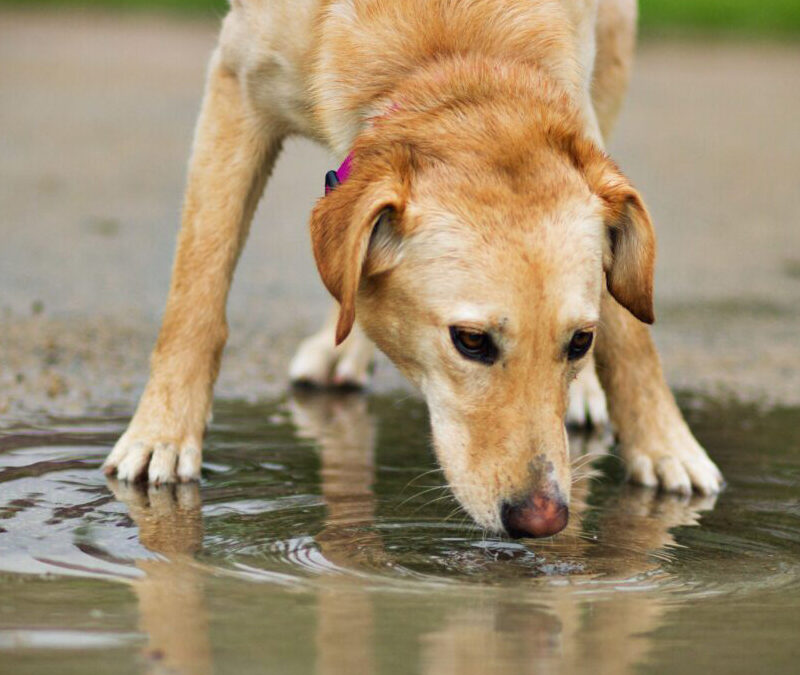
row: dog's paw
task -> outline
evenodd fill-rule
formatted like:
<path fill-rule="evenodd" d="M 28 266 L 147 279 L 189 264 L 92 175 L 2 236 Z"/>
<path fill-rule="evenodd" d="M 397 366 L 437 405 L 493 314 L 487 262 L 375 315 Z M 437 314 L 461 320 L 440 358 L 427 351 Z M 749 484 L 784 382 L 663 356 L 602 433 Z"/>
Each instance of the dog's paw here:
<path fill-rule="evenodd" d="M 326 328 L 322 331 L 308 338 L 301 343 L 290 363 L 289 370 L 289 379 L 296 384 L 306 384 L 318 387 L 344 387 L 363 388 L 368 384 L 375 348 L 369 340 L 359 329 L 355 328 L 349 337 L 337 348 L 334 343 L 334 333 Z"/>
<path fill-rule="evenodd" d="M 598 428 L 608 426 L 609 419 L 605 395 L 596 374 L 594 362 L 592 358 L 580 372 L 578 376 L 571 384 L 569 392 L 569 403 L 566 415 L 566 421 L 569 426 L 578 427 L 592 426 Z"/>
<path fill-rule="evenodd" d="M 194 440 L 185 439 L 178 441 L 166 440 L 129 430 L 117 442 L 103 465 L 104 472 L 108 475 L 116 474 L 119 481 L 137 482 L 146 480 L 152 484 L 172 483 L 199 480 L 202 452 L 200 443 Z"/>
<path fill-rule="evenodd" d="M 629 478 L 632 482 L 649 487 L 659 488 L 667 492 L 689 495 L 694 491 L 704 495 L 718 494 L 724 485 L 724 480 L 720 471 L 683 423 L 674 432 L 660 442 L 655 439 L 623 449 L 623 456 L 626 461 Z"/>
<path fill-rule="evenodd" d="M 108 476 L 115 475 L 121 481 L 131 482 L 144 481 L 154 484 L 194 481 L 199 479 L 202 456 L 202 440 L 207 414 L 205 408 L 189 405 L 194 397 L 187 395 L 182 396 L 176 391 L 166 392 L 153 388 L 146 391 L 127 430 L 119 439 L 103 464 L 103 470 Z M 168 401 L 182 401 L 183 405 L 177 407 L 183 414 L 178 415 L 171 413 Z"/>

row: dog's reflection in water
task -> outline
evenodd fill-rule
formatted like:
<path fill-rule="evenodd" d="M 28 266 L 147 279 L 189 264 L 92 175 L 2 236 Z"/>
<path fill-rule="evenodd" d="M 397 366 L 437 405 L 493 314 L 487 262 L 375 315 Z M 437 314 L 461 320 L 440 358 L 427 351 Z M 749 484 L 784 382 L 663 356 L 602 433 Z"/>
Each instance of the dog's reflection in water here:
<path fill-rule="evenodd" d="M 376 420 L 369 412 L 366 398 L 358 393 L 335 394 L 297 390 L 290 401 L 291 416 L 299 437 L 315 441 L 319 449 L 322 491 L 326 506 L 325 528 L 315 538 L 325 558 L 334 565 L 347 569 L 373 568 L 383 562 L 385 556 L 380 536 L 374 528 L 376 513 L 376 499 L 374 495 Z M 317 672 L 321 675 L 338 675 L 344 673 L 376 673 L 374 646 L 374 610 L 371 597 L 357 584 L 349 584 L 337 574 L 324 581 L 318 595 L 318 618 L 316 634 Z"/>
<path fill-rule="evenodd" d="M 145 575 L 133 583 L 139 606 L 139 628 L 149 636 L 144 658 L 153 673 L 170 672 L 203 675 L 213 672 L 209 635 L 209 621 L 204 589 L 205 573 L 194 561 L 194 555 L 202 548 L 203 530 L 200 493 L 197 483 L 157 486 L 123 483 L 108 478 L 109 487 L 117 499 L 125 503 L 139 530 L 139 539 L 143 546 L 164 557 L 138 560 L 136 565 Z"/>
<path fill-rule="evenodd" d="M 572 584 L 544 585 L 525 594 L 493 593 L 474 603 L 443 600 L 435 616 L 417 624 L 422 673 L 486 673 L 491 667 L 506 664 L 515 672 L 575 672 L 591 664 L 593 673 L 621 673 L 631 670 L 649 651 L 648 635 L 660 625 L 667 608 L 663 596 L 655 592 L 576 593 Z M 146 575 L 134 585 L 139 601 L 141 629 L 149 636 L 147 654 L 155 672 L 208 673 L 213 672 L 204 589 L 204 570 L 192 560 L 202 545 L 203 529 L 199 491 L 196 484 L 144 488 L 109 482 L 116 497 L 127 504 L 143 545 L 164 557 L 136 563 Z M 315 538 L 323 556 L 334 566 L 352 571 L 372 570 L 392 563 L 376 526 L 376 500 L 374 492 L 376 423 L 363 396 L 304 392 L 294 395 L 289 406 L 298 437 L 314 440 L 320 451 L 322 491 L 327 510 L 324 529 Z M 572 519 L 567 531 L 552 541 L 536 542 L 532 548 L 550 557 L 589 560 L 589 572 L 620 580 L 658 570 L 667 547 L 675 543 L 670 528 L 698 523 L 699 513 L 714 507 L 714 497 L 685 499 L 627 486 L 605 502 L 596 522 L 597 539 L 582 535 L 580 522 L 593 477 L 586 460 L 605 451 L 608 444 L 601 436 L 572 438 L 573 463 L 578 467 L 572 493 Z M 375 626 L 378 619 L 373 595 L 356 576 L 334 574 L 321 579 L 317 596 L 316 648 L 318 673 L 376 673 Z"/>
<path fill-rule="evenodd" d="M 333 393 L 297 390 L 289 402 L 292 421 L 300 438 L 312 440 L 317 444 L 320 455 L 321 488 L 326 506 L 325 528 L 315 538 L 326 559 L 335 565 L 350 569 L 377 566 L 385 561 L 381 538 L 374 528 L 376 513 L 376 499 L 373 489 L 375 474 L 375 445 L 377 434 L 376 420 L 368 411 L 367 398 L 357 393 Z"/>

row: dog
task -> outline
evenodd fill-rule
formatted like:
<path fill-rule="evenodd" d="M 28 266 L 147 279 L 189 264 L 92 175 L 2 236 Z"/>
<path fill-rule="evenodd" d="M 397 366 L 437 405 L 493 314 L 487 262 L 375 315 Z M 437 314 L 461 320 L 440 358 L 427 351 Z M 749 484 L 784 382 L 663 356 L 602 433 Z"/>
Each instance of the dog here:
<path fill-rule="evenodd" d="M 225 306 L 233 271 L 266 181 L 286 135 L 302 133 L 346 160 L 327 180 L 329 191 L 314 207 L 310 224 L 313 251 L 322 281 L 336 300 L 336 310 L 321 332 L 303 343 L 289 368 L 292 380 L 363 385 L 375 343 L 422 392 L 429 407 L 435 453 L 456 498 L 480 527 L 515 537 L 549 537 L 567 526 L 571 477 L 565 426 L 569 384 L 577 379 L 577 410 L 604 414 L 595 377 L 599 376 L 631 481 L 672 492 L 714 494 L 723 486 L 722 475 L 689 430 L 667 385 L 646 324 L 652 323 L 655 240 L 651 219 L 641 196 L 604 150 L 627 84 L 632 59 L 637 8 L 634 0 L 233 0 L 211 61 L 194 143 L 172 281 L 148 381 L 134 417 L 105 462 L 104 469 L 124 481 L 189 481 L 199 479 L 202 441 L 227 332 Z"/>

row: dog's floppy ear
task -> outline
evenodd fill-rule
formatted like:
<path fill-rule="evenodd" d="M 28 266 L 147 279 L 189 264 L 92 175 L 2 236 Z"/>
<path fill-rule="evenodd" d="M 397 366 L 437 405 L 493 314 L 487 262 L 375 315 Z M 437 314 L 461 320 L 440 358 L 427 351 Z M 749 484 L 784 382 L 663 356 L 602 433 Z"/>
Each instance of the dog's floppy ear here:
<path fill-rule="evenodd" d="M 655 237 L 651 219 L 640 195 L 613 162 L 603 155 L 594 162 L 594 166 L 587 173 L 591 189 L 603 200 L 606 212 L 605 218 L 610 246 L 604 261 L 607 287 L 612 296 L 642 322 L 650 324 L 654 322 L 653 294 L 655 255 Z"/>
<path fill-rule="evenodd" d="M 339 303 L 340 309 L 336 330 L 336 345 L 340 344 L 349 335 L 355 320 L 356 295 L 364 270 L 372 234 L 376 227 L 390 226 L 401 216 L 404 203 L 400 194 L 399 184 L 390 179 L 366 180 L 356 174 L 336 187 L 326 196 L 319 200 L 312 213 L 310 226 L 313 251 L 319 272 L 326 287 Z M 370 266 L 370 273 L 381 271 Z"/>

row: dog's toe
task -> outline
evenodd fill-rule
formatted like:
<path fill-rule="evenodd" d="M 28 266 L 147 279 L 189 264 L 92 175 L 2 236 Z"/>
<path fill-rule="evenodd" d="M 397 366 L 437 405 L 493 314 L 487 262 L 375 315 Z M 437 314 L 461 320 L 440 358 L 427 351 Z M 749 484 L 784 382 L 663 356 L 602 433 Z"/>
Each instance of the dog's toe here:
<path fill-rule="evenodd" d="M 629 480 L 634 483 L 644 486 L 653 488 L 658 487 L 659 481 L 654 468 L 652 459 L 648 456 L 644 454 L 634 454 L 630 459 L 628 463 Z"/>
<path fill-rule="evenodd" d="M 606 398 L 596 374 L 594 362 L 590 361 L 583 369 L 570 387 L 569 394 L 569 402 L 566 417 L 567 424 L 576 427 L 592 426 L 597 427 L 607 426 L 609 421 Z"/>
<path fill-rule="evenodd" d="M 176 469 L 178 458 L 177 447 L 171 443 L 157 443 L 154 448 L 149 464 L 148 475 L 149 482 L 156 485 L 175 481 Z"/>
<path fill-rule="evenodd" d="M 692 486 L 687 471 L 681 462 L 675 457 L 668 456 L 659 459 L 655 466 L 655 471 L 659 479 L 659 483 L 664 491 L 684 495 L 690 495 L 692 491 Z"/>
<path fill-rule="evenodd" d="M 106 475 L 112 476 L 116 474 L 120 463 L 123 460 L 127 453 L 128 443 L 127 434 L 124 434 L 117 442 L 102 465 L 102 469 Z"/>
<path fill-rule="evenodd" d="M 724 480 L 720 471 L 713 462 L 707 456 L 703 456 L 694 461 L 690 461 L 686 462 L 685 467 L 694 490 L 703 495 L 709 496 L 719 493 L 724 485 Z"/>
<path fill-rule="evenodd" d="M 334 335 L 327 329 L 303 341 L 298 348 L 289 365 L 289 378 L 295 384 L 303 384 L 318 387 L 330 386 L 348 388 L 362 388 L 368 385 L 374 352 L 372 344 L 359 329 L 354 329 L 350 336 L 338 347 L 334 347 Z"/>
<path fill-rule="evenodd" d="M 124 455 L 117 466 L 117 478 L 122 481 L 131 482 L 135 482 L 140 480 L 145 476 L 152 451 L 152 445 L 140 441 L 132 440 L 127 443 Z"/>
<path fill-rule="evenodd" d="M 365 353 L 356 349 L 351 349 L 343 353 L 335 367 L 332 382 L 336 387 L 345 387 L 362 388 L 368 385 L 372 355 L 370 352 Z"/>
<path fill-rule="evenodd" d="M 659 447 L 656 451 L 639 448 L 622 451 L 627 463 L 629 479 L 633 482 L 648 487 L 658 487 L 667 492 L 688 495 L 695 492 L 705 496 L 718 494 L 724 485 L 722 474 L 700 445 L 695 441 L 687 430 L 685 443 L 672 445 L 673 451 L 665 451 Z"/>
<path fill-rule="evenodd" d="M 318 336 L 313 336 L 301 342 L 289 366 L 289 379 L 296 384 L 308 384 L 320 387 L 327 386 L 336 361 L 336 356 L 332 341 L 322 339 Z"/>
<path fill-rule="evenodd" d="M 200 476 L 201 462 L 202 456 L 199 444 L 191 442 L 184 444 L 181 448 L 177 465 L 177 477 L 180 482 L 187 482 L 199 480 Z"/>
<path fill-rule="evenodd" d="M 200 476 L 201 462 L 201 452 L 199 444 L 192 442 L 177 444 L 173 442 L 149 440 L 145 437 L 138 437 L 125 434 L 118 442 L 103 465 L 104 472 L 108 475 L 116 475 L 118 481 L 130 483 L 144 481 L 154 485 L 198 480 Z"/>

